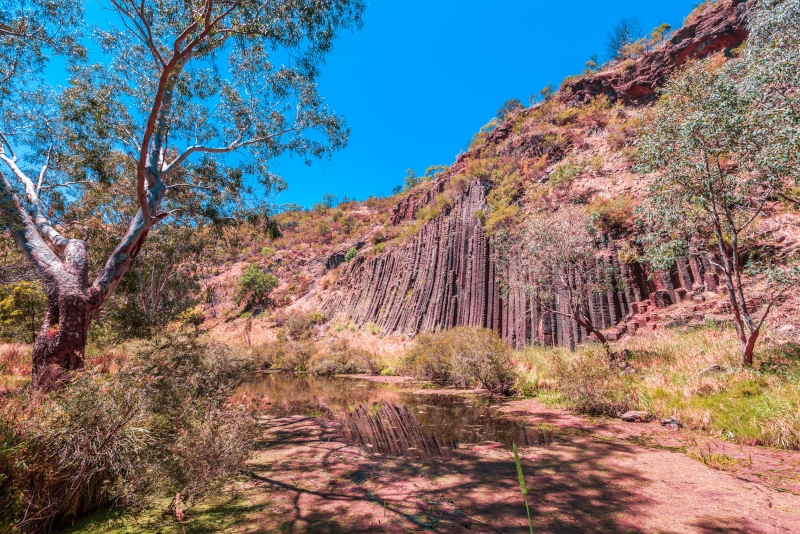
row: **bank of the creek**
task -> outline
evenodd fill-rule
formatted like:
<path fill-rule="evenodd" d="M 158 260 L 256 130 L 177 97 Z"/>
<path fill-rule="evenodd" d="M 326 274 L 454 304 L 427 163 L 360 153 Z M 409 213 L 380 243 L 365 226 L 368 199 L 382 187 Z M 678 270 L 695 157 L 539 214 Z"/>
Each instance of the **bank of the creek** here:
<path fill-rule="evenodd" d="M 518 443 L 527 481 L 534 533 L 690 533 L 783 534 L 800 532 L 800 454 L 721 442 L 695 432 L 662 428 L 659 423 L 631 424 L 612 419 L 592 419 L 545 406 L 534 399 L 501 399 L 476 391 L 437 390 L 397 378 L 329 378 L 272 374 L 258 376 L 238 392 L 234 400 L 253 408 L 263 432 L 246 476 L 209 504 L 188 511 L 186 533 L 295 533 L 336 534 L 430 532 L 527 533 L 529 529 L 510 444 Z M 80 534 L 117 534 L 133 532 L 183 533 L 178 526 L 160 516 L 149 523 L 138 522 L 121 530 L 97 524 L 79 529 Z"/>
<path fill-rule="evenodd" d="M 536 532 L 647 532 L 672 533 L 739 532 L 746 533 L 800 532 L 800 458 L 798 454 L 723 443 L 689 431 L 674 431 L 654 424 L 628 424 L 608 419 L 590 419 L 547 407 L 534 400 L 491 397 L 479 391 L 437 390 L 423 384 L 395 379 L 340 377 L 327 378 L 273 374 L 261 376 L 241 390 L 241 399 L 258 411 L 269 443 L 253 460 L 253 485 L 263 493 L 264 508 L 256 522 L 264 532 L 529 532 L 510 447 L 513 442 L 520 446 Z"/>

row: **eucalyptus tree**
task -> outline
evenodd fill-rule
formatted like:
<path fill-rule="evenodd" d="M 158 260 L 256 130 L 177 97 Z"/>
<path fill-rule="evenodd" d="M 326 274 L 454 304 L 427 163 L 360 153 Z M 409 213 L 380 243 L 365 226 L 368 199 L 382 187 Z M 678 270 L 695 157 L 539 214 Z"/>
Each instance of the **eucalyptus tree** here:
<path fill-rule="evenodd" d="M 287 152 L 307 159 L 324 156 L 345 145 L 348 133 L 342 119 L 327 108 L 315 85 L 322 65 L 339 31 L 360 26 L 363 0 L 107 0 L 110 23 L 92 33 L 101 57 L 69 66 L 69 83 L 65 89 L 34 83 L 18 84 L 4 101 L 0 118 L 0 161 L 5 166 L 0 182 L 0 216 L 48 293 L 48 311 L 34 346 L 34 384 L 47 385 L 59 379 L 63 371 L 82 368 L 88 327 L 121 282 L 141 250 L 152 228 L 178 217 L 186 221 L 219 220 L 257 189 L 269 189 L 276 181 L 269 169 L 270 159 Z M 134 208 L 128 215 L 127 227 L 91 280 L 88 275 L 94 260 L 88 244 L 95 238 L 85 221 L 68 218 L 86 198 L 112 188 L 129 198 Z M 94 214 L 103 221 L 105 212 Z"/>
<path fill-rule="evenodd" d="M 538 304 L 551 313 L 573 320 L 596 338 L 602 345 L 610 360 L 615 359 L 608 341 L 595 322 L 595 316 L 591 302 L 593 296 L 607 295 L 618 283 L 612 263 L 603 257 L 589 228 L 590 220 L 583 208 L 568 203 L 555 212 L 544 211 L 532 214 L 527 219 L 523 233 L 523 240 L 529 280 L 526 284 L 527 291 Z"/>
<path fill-rule="evenodd" d="M 704 256 L 722 273 L 741 350 L 741 364 L 752 365 L 755 346 L 774 302 L 786 289 L 794 271 L 758 261 L 750 261 L 769 283 L 769 304 L 759 317 L 752 308 L 753 288 L 745 280 L 747 251 L 752 251 L 759 241 L 757 222 L 764 214 L 765 203 L 784 187 L 781 177 L 772 173 L 765 173 L 760 161 L 762 146 L 751 118 L 753 101 L 729 68 L 721 68 L 713 62 L 700 62 L 689 66 L 671 79 L 647 121 L 638 144 L 641 171 L 654 173 L 644 205 L 643 216 L 648 232 L 647 258 L 657 267 L 668 268 L 678 256 L 692 254 Z"/>
<path fill-rule="evenodd" d="M 48 55 L 55 53 L 70 57 L 81 57 L 86 53 L 80 41 L 82 16 L 82 0 L 0 0 L 0 97 L 9 95 L 13 82 L 25 81 L 26 77 L 42 70 L 47 62 Z"/>
<path fill-rule="evenodd" d="M 796 204 L 800 203 L 792 188 L 800 182 L 800 2 L 786 0 L 761 0 L 750 17 L 748 25 L 749 35 L 739 60 L 732 62 L 726 67 L 750 100 L 747 116 L 748 140 L 753 146 L 753 159 L 760 173 L 769 182 L 776 185 L 778 195 Z"/>

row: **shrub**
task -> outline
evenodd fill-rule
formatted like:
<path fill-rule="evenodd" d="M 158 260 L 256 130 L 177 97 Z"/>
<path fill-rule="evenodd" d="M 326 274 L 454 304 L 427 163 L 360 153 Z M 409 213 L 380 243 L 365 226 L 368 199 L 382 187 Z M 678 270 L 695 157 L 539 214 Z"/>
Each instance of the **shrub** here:
<path fill-rule="evenodd" d="M 604 167 L 604 159 L 601 154 L 597 154 L 585 160 L 584 161 L 584 166 L 591 171 L 596 174 L 602 172 Z"/>
<path fill-rule="evenodd" d="M 30 373 L 32 363 L 31 358 L 31 352 L 29 348 L 23 345 L 13 344 L 0 345 L 0 375 L 4 374 L 15 375 L 26 375 Z"/>
<path fill-rule="evenodd" d="M 374 233 L 371 238 L 371 242 L 373 245 L 377 245 L 386 241 L 387 239 L 386 234 L 383 230 L 379 230 Z"/>
<path fill-rule="evenodd" d="M 439 385 L 453 385 L 463 387 L 473 385 L 482 387 L 493 393 L 510 394 L 515 380 L 511 358 L 511 350 L 494 331 L 479 328 L 460 327 L 436 333 L 419 336 L 406 357 L 405 364 L 415 376 L 429 380 Z"/>
<path fill-rule="evenodd" d="M 0 336 L 12 340 L 17 340 L 30 343 L 35 339 L 42 321 L 47 302 L 47 296 L 39 283 L 23 281 L 15 284 L 8 284 L 0 286 Z"/>
<path fill-rule="evenodd" d="M 437 205 L 427 205 L 418 209 L 414 215 L 415 220 L 422 223 L 426 223 L 436 217 L 440 214 L 440 207 Z"/>
<path fill-rule="evenodd" d="M 270 258 L 275 255 L 275 251 L 273 248 L 264 246 L 261 251 L 261 255 L 265 258 Z"/>
<path fill-rule="evenodd" d="M 406 356 L 405 365 L 410 373 L 416 377 L 431 381 L 438 385 L 444 386 L 453 383 L 454 377 L 452 370 L 452 347 L 448 346 L 449 337 L 446 332 L 435 334 L 423 334 L 418 336 L 414 344 Z"/>
<path fill-rule="evenodd" d="M 252 264 L 245 268 L 237 283 L 238 287 L 235 297 L 238 305 L 245 299 L 249 305 L 260 305 L 268 302 L 270 293 L 275 288 L 280 284 L 277 277 L 272 274 L 266 273 L 256 264 Z"/>
<path fill-rule="evenodd" d="M 578 119 L 581 114 L 580 108 L 575 107 L 568 107 L 559 113 L 554 117 L 553 122 L 557 125 L 562 126 L 574 123 Z"/>
<path fill-rule="evenodd" d="M 347 340 L 339 340 L 330 344 L 324 352 L 318 353 L 312 357 L 308 363 L 308 371 L 314 374 L 321 375 L 348 374 L 357 374 L 366 373 L 375 374 L 379 372 L 375 356 L 367 351 L 350 345 Z"/>
<path fill-rule="evenodd" d="M 309 312 L 297 310 L 293 310 L 280 313 L 276 321 L 278 326 L 285 327 L 287 336 L 293 340 L 307 340 L 312 339 L 315 335 L 315 326 L 324 323 L 326 319 L 324 315 L 318 312 Z"/>
<path fill-rule="evenodd" d="M 555 375 L 559 391 L 565 398 L 571 407 L 583 413 L 601 415 L 617 416 L 626 411 L 636 408 L 638 398 L 634 387 L 630 380 L 609 369 L 608 358 L 603 350 L 582 350 L 578 357 L 556 360 Z M 599 346 L 593 345 L 591 349 L 599 349 Z"/>
<path fill-rule="evenodd" d="M 305 341 L 279 341 L 274 350 L 274 359 L 271 368 L 280 370 L 298 372 L 305 372 L 309 370 L 309 363 L 317 352 L 316 347 L 313 342 Z"/>
<path fill-rule="evenodd" d="M 597 343 L 580 345 L 574 353 L 565 348 L 531 347 L 516 355 L 523 372 L 522 391 L 536 395 L 542 400 L 555 403 L 587 413 L 617 415 L 629 409 L 645 410 L 657 417 L 675 417 L 688 427 L 703 430 L 726 440 L 791 449 L 800 449 L 800 350 L 796 344 L 772 342 L 757 353 L 755 370 L 739 366 L 738 342 L 733 329 L 710 324 L 704 327 L 670 329 L 656 335 L 628 337 L 617 345 L 625 359 L 617 362 L 625 370 L 609 365 Z"/>
<path fill-rule="evenodd" d="M 549 179 L 549 183 L 554 189 L 570 183 L 582 173 L 583 169 L 582 165 L 577 164 L 571 161 L 566 161 L 557 166 L 550 175 Z"/>
<path fill-rule="evenodd" d="M 587 209 L 592 226 L 598 230 L 605 233 L 620 233 L 632 230 L 634 225 L 633 215 L 634 201 L 629 195 L 621 195 L 611 199 L 600 197 L 595 198 L 589 205 Z"/>
<path fill-rule="evenodd" d="M 28 391 L 0 410 L 0 478 L 5 506 L 0 507 L 0 524 L 13 525 L 18 532 L 48 532 L 86 513 L 111 504 L 128 511 L 138 511 L 162 499 L 180 494 L 183 501 L 192 503 L 214 492 L 243 466 L 249 453 L 255 428 L 251 417 L 228 403 L 229 397 L 251 370 L 250 362 L 222 346 L 177 336 L 163 338 L 139 346 L 128 363 L 117 374 L 77 373 L 68 385 L 53 394 Z"/>
<path fill-rule="evenodd" d="M 501 108 L 497 111 L 496 118 L 501 122 L 506 120 L 510 114 L 519 112 L 525 108 L 523 104 L 518 98 L 513 98 L 506 101 Z"/>
<path fill-rule="evenodd" d="M 642 260 L 640 252 L 634 244 L 627 240 L 624 240 L 618 247 L 618 257 L 621 262 L 627 265 L 631 265 L 642 262 Z"/>
<path fill-rule="evenodd" d="M 608 143 L 614 149 L 620 151 L 633 145 L 641 126 L 642 120 L 638 117 L 627 118 L 621 117 L 612 120 L 608 126 Z"/>
<path fill-rule="evenodd" d="M 354 247 L 352 247 L 346 252 L 345 257 L 345 262 L 349 262 L 357 256 L 358 252 L 358 250 Z"/>

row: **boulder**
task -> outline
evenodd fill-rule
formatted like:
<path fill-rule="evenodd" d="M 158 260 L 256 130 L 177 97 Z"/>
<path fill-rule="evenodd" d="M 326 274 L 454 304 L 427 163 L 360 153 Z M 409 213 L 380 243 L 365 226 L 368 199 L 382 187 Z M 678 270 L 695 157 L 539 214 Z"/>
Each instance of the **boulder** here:
<path fill-rule="evenodd" d="M 629 411 L 621 415 L 621 419 L 626 422 L 648 422 L 653 418 L 648 412 L 642 411 Z"/>
<path fill-rule="evenodd" d="M 674 429 L 678 429 L 683 427 L 683 425 L 678 419 L 672 418 L 668 418 L 666 419 L 662 419 L 661 424 L 666 427 L 669 428 Z"/>

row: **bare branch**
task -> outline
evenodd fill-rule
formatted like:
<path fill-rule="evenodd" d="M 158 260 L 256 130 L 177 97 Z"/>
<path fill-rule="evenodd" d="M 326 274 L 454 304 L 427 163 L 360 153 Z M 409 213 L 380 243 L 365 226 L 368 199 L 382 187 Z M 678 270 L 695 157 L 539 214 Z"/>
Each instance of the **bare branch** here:
<path fill-rule="evenodd" d="M 96 183 L 92 181 L 88 180 L 82 180 L 78 181 L 69 182 L 54 184 L 43 186 L 39 189 L 44 190 L 49 190 L 59 188 L 63 188 L 70 187 L 74 185 L 96 185 Z"/>
<path fill-rule="evenodd" d="M 41 234 L 48 239 L 59 252 L 63 250 L 69 241 L 55 229 L 45 214 L 47 210 L 39 197 L 37 193 L 36 187 L 33 182 L 17 165 L 15 159 L 9 158 L 6 154 L 2 144 L 0 144 L 0 160 L 6 163 L 6 164 L 23 185 L 25 189 L 27 199 L 34 208 L 34 213 L 36 226 Z M 6 145 L 8 144 L 4 136 L 3 137 Z"/>
<path fill-rule="evenodd" d="M 241 141 L 241 136 L 229 145 L 225 147 L 215 147 L 193 146 L 188 148 L 165 168 L 162 174 L 166 176 L 186 160 L 190 156 L 195 153 L 211 153 L 216 154 L 229 153 L 254 144 L 260 144 L 293 131 L 297 131 L 298 127 L 292 127 L 270 135 Z"/>

